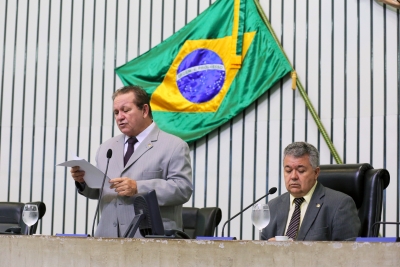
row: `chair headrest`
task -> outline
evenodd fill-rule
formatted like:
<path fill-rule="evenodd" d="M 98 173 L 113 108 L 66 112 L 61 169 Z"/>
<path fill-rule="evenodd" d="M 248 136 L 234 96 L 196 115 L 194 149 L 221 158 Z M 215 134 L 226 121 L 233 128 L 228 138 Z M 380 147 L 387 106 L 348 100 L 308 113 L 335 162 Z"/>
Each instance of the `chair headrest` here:
<path fill-rule="evenodd" d="M 19 224 L 20 220 L 21 220 L 21 216 L 24 205 L 24 203 L 14 202 L 0 202 L 0 223 L 9 224 Z"/>
<path fill-rule="evenodd" d="M 367 171 L 367 176 L 371 178 L 369 179 L 380 179 L 382 182 L 382 189 L 386 189 L 390 182 L 390 176 L 389 172 L 385 169 L 373 169 Z"/>
<path fill-rule="evenodd" d="M 22 213 L 25 203 L 17 202 L 0 202 L 0 223 L 17 224 L 19 224 L 21 220 Z M 37 201 L 35 202 L 29 202 L 26 204 L 36 204 L 38 207 L 39 216 L 38 220 L 42 218 L 46 212 L 46 206 L 43 202 Z"/>
<path fill-rule="evenodd" d="M 323 186 L 342 192 L 352 197 L 358 209 L 362 206 L 364 191 L 365 175 L 367 171 L 374 168 L 369 164 L 363 163 L 365 164 L 344 164 L 322 165 L 320 167 L 321 170 L 319 175 L 318 180 Z"/>

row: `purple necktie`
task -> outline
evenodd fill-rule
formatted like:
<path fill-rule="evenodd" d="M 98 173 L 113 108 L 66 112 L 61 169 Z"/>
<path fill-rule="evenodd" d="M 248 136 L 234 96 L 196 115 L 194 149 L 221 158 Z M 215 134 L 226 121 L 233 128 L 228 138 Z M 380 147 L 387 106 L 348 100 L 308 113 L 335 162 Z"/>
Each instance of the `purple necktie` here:
<path fill-rule="evenodd" d="M 135 138 L 137 137 L 131 137 L 127 140 L 128 144 L 128 148 L 125 154 L 124 159 L 124 166 L 126 165 L 132 155 L 134 151 L 134 146 L 136 142 L 138 142 L 139 141 Z"/>
<path fill-rule="evenodd" d="M 295 240 L 296 237 L 298 232 L 300 221 L 300 207 L 305 198 L 302 197 L 300 198 L 296 198 L 294 199 L 295 205 L 295 209 L 292 215 L 286 234 L 286 236 Z"/>

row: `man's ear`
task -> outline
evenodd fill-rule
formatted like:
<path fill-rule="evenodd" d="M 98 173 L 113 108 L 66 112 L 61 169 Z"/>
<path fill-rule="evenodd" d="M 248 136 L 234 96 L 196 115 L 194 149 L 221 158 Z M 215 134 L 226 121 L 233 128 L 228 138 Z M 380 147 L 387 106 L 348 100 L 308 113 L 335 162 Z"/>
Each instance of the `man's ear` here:
<path fill-rule="evenodd" d="M 315 179 L 316 181 L 318 177 L 320 172 L 320 167 L 318 167 L 314 170 L 315 174 Z"/>
<path fill-rule="evenodd" d="M 144 119 L 145 118 L 149 116 L 149 108 L 148 104 L 144 104 L 142 110 Z"/>

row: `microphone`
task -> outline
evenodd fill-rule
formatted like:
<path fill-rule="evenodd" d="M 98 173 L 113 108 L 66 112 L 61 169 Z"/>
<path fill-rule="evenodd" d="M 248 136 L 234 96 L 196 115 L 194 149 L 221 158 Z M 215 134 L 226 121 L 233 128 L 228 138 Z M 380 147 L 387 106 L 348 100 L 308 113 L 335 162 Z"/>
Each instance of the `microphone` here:
<path fill-rule="evenodd" d="M 222 230 L 222 237 L 224 237 L 224 229 L 227 223 L 231 221 L 231 220 L 235 218 L 239 215 L 241 214 L 249 208 L 258 202 L 262 199 L 271 194 L 274 194 L 277 190 L 277 188 L 275 187 L 273 187 L 269 189 L 268 193 L 254 202 L 238 213 L 234 216 L 227 220 L 224 224 Z"/>
<path fill-rule="evenodd" d="M 94 230 L 95 220 L 98 213 L 99 208 L 99 204 L 102 196 L 103 190 L 104 185 L 108 170 L 109 163 L 110 159 L 112 156 L 112 150 L 110 149 L 108 149 L 107 154 L 107 162 L 106 169 L 103 180 L 102 185 L 100 189 L 100 193 L 99 196 L 96 210 L 95 215 L 93 220 L 92 231 L 92 237 L 94 237 Z"/>

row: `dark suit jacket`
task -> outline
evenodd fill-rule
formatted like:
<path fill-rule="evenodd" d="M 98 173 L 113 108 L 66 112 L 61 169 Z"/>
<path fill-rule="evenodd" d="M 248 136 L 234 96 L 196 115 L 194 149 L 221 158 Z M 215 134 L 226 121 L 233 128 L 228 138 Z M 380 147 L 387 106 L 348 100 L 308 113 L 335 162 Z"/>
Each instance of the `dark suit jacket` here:
<path fill-rule="evenodd" d="M 138 193 L 147 192 L 155 188 L 160 208 L 161 214 L 165 229 L 182 229 L 182 205 L 190 199 L 192 192 L 192 173 L 189 152 L 189 148 L 186 142 L 177 137 L 162 131 L 155 124 L 154 128 L 133 153 L 126 166 L 123 165 L 124 149 L 124 135 L 122 134 L 105 141 L 99 148 L 96 157 L 97 167 L 105 173 L 107 161 L 106 157 L 108 149 L 112 149 L 113 153 L 109 163 L 108 174 L 107 176 L 111 178 L 122 177 L 128 177 L 137 181 Z M 105 184 L 100 206 L 100 221 L 96 230 L 95 236 L 108 237 L 117 237 L 119 228 L 119 236 L 123 235 L 135 215 L 133 206 L 132 197 L 118 196 L 114 189 L 109 189 L 110 185 L 107 180 Z M 99 195 L 99 189 L 92 189 L 87 186 L 83 190 L 79 190 L 78 184 L 78 192 L 87 197 L 94 199 L 98 199 Z M 140 237 L 140 233 L 136 232 L 135 237 Z"/>
<path fill-rule="evenodd" d="M 315 241 L 325 241 L 344 240 L 357 237 L 360 229 L 360 222 L 355 203 L 351 197 L 343 193 L 324 187 L 322 184 L 318 183 L 312 196 L 297 236 L 296 240 Z M 271 220 L 269 224 L 262 232 L 262 239 L 267 240 L 272 237 L 285 235 L 284 231 L 287 223 L 290 204 L 290 196 L 288 192 L 268 202 L 270 208 Z"/>

